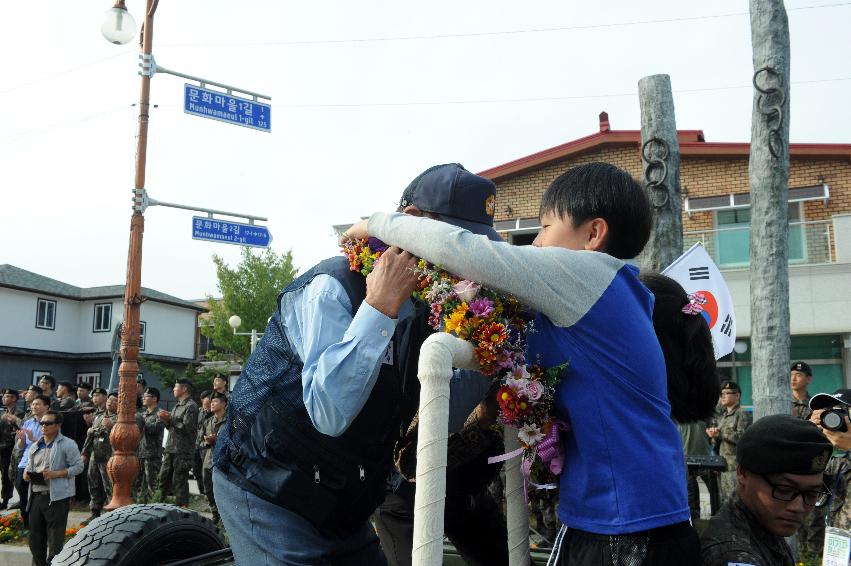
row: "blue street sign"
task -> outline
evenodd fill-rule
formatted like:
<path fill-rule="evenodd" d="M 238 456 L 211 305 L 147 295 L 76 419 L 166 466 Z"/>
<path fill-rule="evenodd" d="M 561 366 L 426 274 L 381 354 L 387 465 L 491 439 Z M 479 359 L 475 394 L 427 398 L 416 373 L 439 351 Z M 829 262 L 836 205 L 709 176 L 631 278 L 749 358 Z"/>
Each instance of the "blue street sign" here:
<path fill-rule="evenodd" d="M 251 128 L 267 132 L 271 132 L 271 106 L 257 101 L 206 89 L 199 86 L 186 83 L 184 90 L 184 112 L 190 114 Z"/>
<path fill-rule="evenodd" d="M 273 237 L 267 227 L 221 220 L 205 217 L 193 217 L 192 228 L 192 239 L 254 247 L 269 247 Z"/>

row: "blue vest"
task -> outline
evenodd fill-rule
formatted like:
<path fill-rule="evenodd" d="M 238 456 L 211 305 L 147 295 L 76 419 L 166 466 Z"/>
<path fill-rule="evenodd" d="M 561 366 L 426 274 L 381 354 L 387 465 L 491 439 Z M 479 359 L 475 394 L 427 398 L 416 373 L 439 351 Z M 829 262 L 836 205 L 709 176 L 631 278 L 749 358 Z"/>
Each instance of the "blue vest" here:
<path fill-rule="evenodd" d="M 559 519 L 568 527 L 604 535 L 628 534 L 687 521 L 689 517 L 685 480 L 686 474 L 681 437 L 670 415 L 664 358 L 652 325 L 653 296 L 639 281 L 636 268 L 628 265 L 622 268 L 602 295 L 582 318 L 570 327 L 559 327 L 540 314 L 535 321 L 536 332 L 527 337 L 528 357 L 548 368 L 569 362 L 569 369 L 555 390 L 555 409 L 572 427 L 563 437 L 565 459 L 560 481 Z"/>
<path fill-rule="evenodd" d="M 280 305 L 282 295 L 302 289 L 318 275 L 327 274 L 340 282 L 349 298 L 354 315 L 365 297 L 366 285 L 363 275 L 349 270 L 347 259 L 341 256 L 323 261 L 291 283 L 278 298 L 278 307 L 254 353 L 250 357 L 229 400 L 226 423 L 219 433 L 215 448 L 214 463 L 232 482 L 260 497 L 299 514 L 325 533 L 343 537 L 361 527 L 384 498 L 389 474 L 392 468 L 393 449 L 404 423 L 410 422 L 417 408 L 419 385 L 416 374 L 420 346 L 429 333 L 424 309 L 418 307 L 416 316 L 399 322 L 393 337 L 394 364 L 383 364 L 368 400 L 348 429 L 340 437 L 332 437 L 316 431 L 304 405 L 301 376 L 303 364 L 282 331 Z"/>

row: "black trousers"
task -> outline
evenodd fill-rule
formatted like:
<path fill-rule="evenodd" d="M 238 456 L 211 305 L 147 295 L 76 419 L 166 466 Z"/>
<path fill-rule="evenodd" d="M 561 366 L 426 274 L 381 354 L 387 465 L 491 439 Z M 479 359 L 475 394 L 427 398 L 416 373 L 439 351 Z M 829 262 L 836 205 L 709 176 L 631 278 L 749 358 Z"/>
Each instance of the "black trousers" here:
<path fill-rule="evenodd" d="M 25 481 L 23 477 L 24 468 L 16 468 L 15 488 L 18 492 L 19 495 L 20 509 L 21 516 L 25 526 L 27 525 L 28 519 L 27 505 L 28 501 L 29 482 Z"/>
<path fill-rule="evenodd" d="M 32 496 L 29 518 L 29 545 L 33 558 L 33 566 L 47 566 L 51 561 L 61 550 L 64 544 L 64 538 L 70 506 L 71 498 L 50 502 L 49 492 L 35 492 Z"/>
<path fill-rule="evenodd" d="M 500 508 L 486 490 L 477 495 L 448 493 L 444 515 L 444 531 L 467 564 L 473 566 L 508 566 L 508 561 L 506 525 Z M 414 484 L 404 483 L 396 493 L 390 494 L 373 515 L 381 545 L 390 566 L 410 566 L 412 561 L 414 490 Z"/>
<path fill-rule="evenodd" d="M 698 566 L 700 547 L 697 531 L 687 522 L 677 524 L 650 530 L 622 535 L 601 535 L 564 527 L 557 538 L 555 552 L 560 552 L 556 564 L 565 566 Z"/>
<path fill-rule="evenodd" d="M 13 445 L 5 448 L 0 449 L 0 483 L 2 492 L 0 494 L 3 502 L 7 502 L 12 497 L 14 489 L 15 477 L 13 474 L 17 471 L 11 469 L 12 453 Z"/>

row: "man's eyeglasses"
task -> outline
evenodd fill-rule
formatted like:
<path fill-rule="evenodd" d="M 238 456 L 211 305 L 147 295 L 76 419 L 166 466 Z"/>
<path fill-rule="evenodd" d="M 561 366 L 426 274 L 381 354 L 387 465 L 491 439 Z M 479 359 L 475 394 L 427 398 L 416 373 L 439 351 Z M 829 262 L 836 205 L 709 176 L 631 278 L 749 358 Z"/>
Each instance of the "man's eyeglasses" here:
<path fill-rule="evenodd" d="M 760 474 L 760 476 L 772 489 L 772 497 L 778 500 L 788 502 L 794 501 L 798 496 L 802 497 L 804 504 L 811 506 L 820 507 L 826 504 L 832 494 L 829 490 L 800 490 L 793 486 L 781 484 L 776 484 L 771 481 L 764 475 Z"/>
<path fill-rule="evenodd" d="M 40 426 L 49 426 L 53 425 L 58 424 L 57 421 L 40 421 Z"/>

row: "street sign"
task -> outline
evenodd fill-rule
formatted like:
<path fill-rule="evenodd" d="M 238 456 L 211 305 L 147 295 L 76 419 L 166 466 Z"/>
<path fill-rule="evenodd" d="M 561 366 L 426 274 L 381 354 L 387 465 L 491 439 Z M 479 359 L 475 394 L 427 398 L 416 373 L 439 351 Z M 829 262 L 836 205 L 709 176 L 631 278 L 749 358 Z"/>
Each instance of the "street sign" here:
<path fill-rule="evenodd" d="M 203 88 L 199 86 L 186 83 L 184 90 L 184 112 L 190 114 L 251 128 L 267 132 L 271 132 L 271 106 L 257 101 Z"/>
<path fill-rule="evenodd" d="M 268 247 L 272 240 L 272 235 L 267 227 L 221 220 L 207 217 L 193 217 L 192 228 L 192 239 L 254 247 Z"/>

